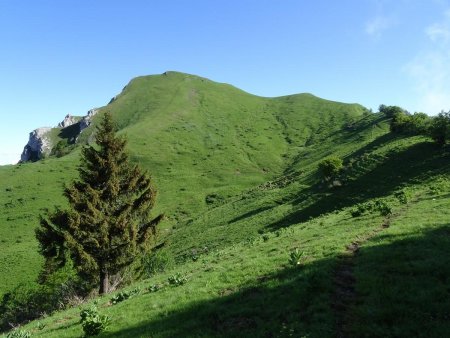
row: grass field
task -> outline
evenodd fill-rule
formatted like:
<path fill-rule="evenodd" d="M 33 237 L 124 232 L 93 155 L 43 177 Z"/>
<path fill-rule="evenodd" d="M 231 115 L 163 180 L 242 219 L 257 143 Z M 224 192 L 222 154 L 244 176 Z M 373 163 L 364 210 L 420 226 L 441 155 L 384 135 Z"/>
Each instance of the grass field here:
<path fill-rule="evenodd" d="M 222 200 L 238 195 L 243 191 L 277 177 L 290 168 L 307 141 L 313 145 L 312 136 L 325 139 L 327 135 L 340 130 L 342 124 L 361 116 L 365 109 L 358 105 L 349 105 L 323 100 L 307 94 L 276 98 L 263 98 L 251 95 L 229 85 L 216 83 L 206 79 L 182 73 L 170 72 L 162 75 L 136 78 L 130 82 L 112 103 L 101 109 L 111 111 L 122 133 L 128 137 L 131 157 L 153 175 L 159 193 L 155 213 L 164 212 L 168 220 L 162 225 L 161 234 L 162 238 L 174 228 L 191 221 L 212 206 L 205 201 L 209 197 L 213 200 Z M 3 220 L 0 224 L 2 258 L 0 265 L 0 294 L 21 282 L 28 283 L 33 282 L 40 267 L 40 261 L 34 236 L 34 228 L 38 225 L 40 213 L 65 203 L 61 195 L 63 186 L 76 176 L 79 152 L 75 151 L 59 159 L 51 158 L 34 163 L 1 167 L 0 191 L 6 192 L 0 196 Z M 80 143 L 89 140 L 93 127 L 89 127 L 80 137 Z M 323 130 L 326 123 L 330 128 Z"/>
<path fill-rule="evenodd" d="M 393 198 L 389 199 L 393 210 L 388 227 L 383 227 L 387 218 L 375 212 L 358 217 L 351 217 L 351 209 L 347 208 L 275 231 L 258 235 L 217 250 L 211 250 L 198 258 L 135 284 L 129 289 L 140 288 L 140 294 L 117 305 L 111 305 L 112 294 L 97 300 L 100 311 L 112 318 L 111 328 L 101 337 L 221 337 L 275 336 L 280 337 L 334 337 L 336 332 L 336 287 L 335 276 L 339 261 L 352 243 L 359 242 L 359 252 L 353 257 L 356 297 L 353 302 L 344 305 L 351 307 L 345 322 L 347 335 L 356 337 L 405 336 L 443 337 L 449 332 L 447 327 L 448 291 L 446 281 L 450 274 L 448 262 L 448 208 L 450 204 L 447 193 L 434 187 L 449 189 L 449 180 L 410 187 L 412 198 L 406 205 Z M 35 322 L 24 327 L 41 337 L 79 337 L 82 333 L 79 323 L 79 307 L 39 321 L 44 328 L 39 330 Z M 303 253 L 299 266 L 289 264 L 290 253 L 298 248 Z M 187 277 L 186 283 L 179 286 L 169 285 L 168 278 L 176 274 Z M 439 210 L 437 217 L 422 217 L 431 208 Z M 161 285 L 161 290 L 151 293 L 148 289 L 154 284 Z"/>
<path fill-rule="evenodd" d="M 156 212 L 164 212 L 169 217 L 160 230 L 157 255 L 167 258 L 165 268 L 128 287 L 124 291 L 139 289 L 139 294 L 115 305 L 110 304 L 114 294 L 97 299 L 99 311 L 111 317 L 111 326 L 101 337 L 387 337 L 444 337 L 450 334 L 448 323 L 450 265 L 449 256 L 450 157 L 447 148 L 439 148 L 424 136 L 400 137 L 390 133 L 385 115 L 368 113 L 363 107 L 327 101 L 305 94 L 274 98 L 254 97 L 233 87 L 190 75 L 170 72 L 166 74 L 134 79 L 112 103 L 103 108 L 112 112 L 120 127 L 120 133 L 127 135 L 132 158 L 153 174 L 159 193 Z M 66 156 L 18 166 L 0 167 L 0 206 L 4 211 L 0 219 L 0 294 L 20 283 L 34 283 L 41 262 L 33 235 L 39 213 L 65 203 L 61 196 L 63 183 L 75 177 L 79 152 L 75 151 Z M 79 319 L 80 308 L 75 307 L 24 326 L 36 337 L 78 337 L 82 335 Z M 318 162 L 331 154 L 343 158 L 345 169 L 334 187 L 322 180 L 317 171 Z M 88 129 L 80 138 L 87 140 L 90 134 Z"/>

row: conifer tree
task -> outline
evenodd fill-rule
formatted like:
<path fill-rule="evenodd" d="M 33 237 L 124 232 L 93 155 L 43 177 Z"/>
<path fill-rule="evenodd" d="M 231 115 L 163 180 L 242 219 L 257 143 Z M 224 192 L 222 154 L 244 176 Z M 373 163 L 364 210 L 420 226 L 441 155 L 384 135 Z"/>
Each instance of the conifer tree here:
<path fill-rule="evenodd" d="M 45 267 L 48 271 L 53 271 L 65 265 L 69 257 L 79 276 L 88 282 L 98 283 L 100 294 L 108 292 L 110 287 L 110 277 L 121 273 L 141 254 L 148 250 L 150 240 L 156 233 L 156 227 L 162 218 L 162 214 L 149 222 L 150 211 L 154 205 L 156 192 L 147 173 L 142 171 L 137 165 L 131 165 L 125 148 L 126 140 L 115 135 L 115 127 L 109 113 L 105 113 L 96 131 L 95 137 L 96 145 L 88 145 L 82 149 L 81 162 L 79 169 L 79 179 L 72 182 L 64 191 L 70 207 L 66 210 L 59 209 L 41 218 L 40 226 L 36 231 L 36 237 L 40 245 L 40 251 L 46 260 Z"/>

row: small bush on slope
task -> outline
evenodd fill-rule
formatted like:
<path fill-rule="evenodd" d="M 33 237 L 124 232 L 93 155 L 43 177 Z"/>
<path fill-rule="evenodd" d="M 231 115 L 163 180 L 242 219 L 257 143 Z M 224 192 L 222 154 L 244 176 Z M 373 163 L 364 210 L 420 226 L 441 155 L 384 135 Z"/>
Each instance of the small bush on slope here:
<path fill-rule="evenodd" d="M 96 305 L 92 305 L 91 307 L 81 310 L 80 315 L 81 319 L 80 320 L 81 325 L 86 337 L 95 336 L 106 330 L 111 321 L 110 317 L 106 315 L 102 315 L 99 313 Z"/>

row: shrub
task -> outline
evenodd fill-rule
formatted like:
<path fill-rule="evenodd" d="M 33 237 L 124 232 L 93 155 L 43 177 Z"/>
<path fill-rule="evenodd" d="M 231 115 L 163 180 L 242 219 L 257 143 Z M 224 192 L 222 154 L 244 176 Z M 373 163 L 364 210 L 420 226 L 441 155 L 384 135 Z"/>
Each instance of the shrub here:
<path fill-rule="evenodd" d="M 430 129 L 430 135 L 435 142 L 440 146 L 443 146 L 450 138 L 450 112 L 447 113 L 441 112 L 438 116 L 434 117 Z"/>
<path fill-rule="evenodd" d="M 403 204 L 407 204 L 410 198 L 409 194 L 404 190 L 402 190 L 397 192 L 393 195 L 398 199 L 399 202 Z"/>
<path fill-rule="evenodd" d="M 90 307 L 83 309 L 80 312 L 80 323 L 81 323 L 87 320 L 88 317 L 90 317 L 94 316 L 98 314 L 98 310 L 96 306 L 97 305 L 91 305 Z"/>
<path fill-rule="evenodd" d="M 187 277 L 182 275 L 179 273 L 176 274 L 171 276 L 168 279 L 169 284 L 175 286 L 179 286 L 185 284 L 187 281 Z"/>
<path fill-rule="evenodd" d="M 100 315 L 96 306 L 92 305 L 91 307 L 81 310 L 80 315 L 81 319 L 80 322 L 82 326 L 83 331 L 86 337 L 95 336 L 102 332 L 106 330 L 110 322 L 110 318 L 106 315 Z"/>
<path fill-rule="evenodd" d="M 450 189 L 450 180 L 444 177 L 439 177 L 438 179 L 428 185 L 430 192 L 434 194 L 438 194 L 449 191 Z"/>
<path fill-rule="evenodd" d="M 358 217 L 362 215 L 367 211 L 369 210 L 369 204 L 367 203 L 359 203 L 350 211 L 353 218 L 354 217 Z"/>
<path fill-rule="evenodd" d="M 62 157 L 68 154 L 72 150 L 73 150 L 75 146 L 74 144 L 70 144 L 67 139 L 63 139 L 65 140 L 60 140 L 51 151 L 50 155 L 53 155 L 59 158 L 60 157 Z"/>
<path fill-rule="evenodd" d="M 304 252 L 299 250 L 297 247 L 296 249 L 290 252 L 289 259 L 289 264 L 294 267 L 295 267 L 301 264 L 303 259 Z"/>
<path fill-rule="evenodd" d="M 224 197 L 216 193 L 211 193 L 213 194 L 208 194 L 205 198 L 205 203 L 208 205 L 219 204 L 224 201 Z"/>
<path fill-rule="evenodd" d="M 39 318 L 44 313 L 51 313 L 57 310 L 63 309 L 70 305 L 75 298 L 83 294 L 76 281 L 70 279 L 70 277 L 61 272 L 59 275 L 54 274 L 49 277 L 45 284 L 41 285 L 27 284 L 20 284 L 12 290 L 4 294 L 0 301 L 0 330 L 10 329 L 11 325 L 16 326 L 25 322 Z"/>
<path fill-rule="evenodd" d="M 113 305 L 128 299 L 139 294 L 141 290 L 139 289 L 141 288 L 137 288 L 127 291 L 122 291 L 118 293 L 111 298 L 111 304 L 113 304 Z"/>
<path fill-rule="evenodd" d="M 393 116 L 390 124 L 390 128 L 391 132 L 412 135 L 426 135 L 430 127 L 432 120 L 427 114 L 421 113 L 415 113 L 412 115 L 408 114 L 405 112 L 396 112 Z"/>
<path fill-rule="evenodd" d="M 386 117 L 391 118 L 398 114 L 405 114 L 405 116 L 407 112 L 403 109 L 401 107 L 395 106 L 387 106 L 383 104 L 379 106 L 379 112 L 380 112 L 386 115 Z"/>
<path fill-rule="evenodd" d="M 352 216 L 353 217 L 357 217 L 369 212 L 373 212 L 378 211 L 382 216 L 386 216 L 391 214 L 392 213 L 392 209 L 390 205 L 386 202 L 382 200 L 376 200 L 374 201 L 373 201 L 362 203 L 357 204 L 350 212 Z"/>
<path fill-rule="evenodd" d="M 332 156 L 321 161 L 318 166 L 319 171 L 321 174 L 325 179 L 326 180 L 330 180 L 334 178 L 342 171 L 343 167 L 343 162 L 341 158 L 334 156 Z"/>
<path fill-rule="evenodd" d="M 382 200 L 377 200 L 375 203 L 375 209 L 380 212 L 381 215 L 384 216 L 390 215 L 392 212 L 392 210 L 388 203 Z"/>
<path fill-rule="evenodd" d="M 148 288 L 148 291 L 152 293 L 153 293 L 158 291 L 162 289 L 162 285 L 158 284 L 154 284 L 152 285 Z"/>

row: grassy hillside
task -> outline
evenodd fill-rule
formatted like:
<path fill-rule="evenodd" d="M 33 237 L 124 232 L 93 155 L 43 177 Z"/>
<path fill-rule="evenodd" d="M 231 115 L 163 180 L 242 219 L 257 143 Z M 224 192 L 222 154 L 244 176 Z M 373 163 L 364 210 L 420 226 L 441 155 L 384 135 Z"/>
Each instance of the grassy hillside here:
<path fill-rule="evenodd" d="M 412 336 L 435 337 L 447 336 L 449 331 L 447 316 L 449 293 L 446 282 L 450 276 L 448 232 L 448 217 L 450 180 L 435 176 L 418 185 L 412 185 L 402 190 L 410 197 L 406 203 L 393 196 L 384 198 L 392 208 L 393 214 L 384 217 L 374 210 L 357 217 L 352 217 L 352 208 L 345 208 L 304 222 L 294 223 L 288 227 L 252 236 L 221 249 L 210 249 L 200 257 L 135 284 L 124 291 L 139 290 L 139 294 L 116 305 L 111 304 L 112 294 L 96 300 L 99 311 L 112 317 L 112 325 L 101 337 L 231 337 L 332 337 L 339 335 L 354 337 L 408 337 Z M 50 317 L 23 327 L 39 337 L 78 337 L 83 334 L 79 323 L 80 308 L 73 308 Z M 177 275 L 186 278 L 186 282 L 178 286 L 169 284 L 170 277 Z M 298 249 L 302 254 L 298 264 L 290 264 L 290 253 Z"/>
<path fill-rule="evenodd" d="M 278 98 L 263 98 L 251 95 L 229 85 L 216 83 L 196 76 L 173 72 L 168 72 L 162 75 L 134 78 L 115 99 L 100 111 L 109 110 L 117 122 L 121 133 L 127 135 L 132 159 L 150 171 L 160 192 L 156 212 L 163 211 L 168 218 L 161 232 L 162 237 L 180 224 L 188 222 L 210 207 L 211 203 L 232 197 L 249 188 L 275 178 L 291 168 L 291 163 L 297 161 L 306 148 L 317 147 L 330 135 L 339 131 L 343 126 L 362 116 L 364 108 L 358 105 L 350 105 L 323 100 L 308 94 L 303 94 Z M 0 191 L 4 191 L 0 206 L 3 218 L 0 224 L 2 235 L 0 272 L 0 294 L 8 290 L 19 282 L 31 282 L 35 280 L 40 258 L 37 253 L 34 232 L 40 213 L 64 202 L 61 196 L 64 183 L 75 177 L 79 152 L 75 151 L 59 159 L 51 158 L 34 163 L 1 167 Z M 83 132 L 78 140 L 80 144 L 89 140 L 96 120 L 93 125 Z M 71 134 L 69 128 L 54 131 L 62 135 Z"/>
<path fill-rule="evenodd" d="M 136 78 L 129 83 L 115 100 L 104 109 L 110 110 L 122 128 L 121 132 L 129 136 L 132 157 L 153 172 L 161 190 L 160 205 L 171 207 L 177 205 L 176 215 L 178 219 L 190 217 L 205 208 L 205 199 L 208 194 L 216 194 L 222 197 L 229 197 L 245 189 L 277 176 L 289 167 L 290 163 L 306 144 L 312 144 L 341 129 L 343 125 L 362 115 L 364 108 L 358 105 L 350 105 L 323 100 L 307 94 L 271 99 L 250 95 L 232 86 L 181 73 L 169 72 L 162 75 Z"/>
<path fill-rule="evenodd" d="M 75 164 L 79 154 L 72 154 L 66 157 L 59 159 L 44 160 L 31 164 L 8 166 L 0 166 L 0 255 L 0 294 L 13 288 L 21 283 L 34 282 L 42 264 L 41 258 L 37 253 L 37 243 L 34 237 L 34 229 L 38 223 L 39 214 L 58 205 L 63 206 L 66 202 L 62 196 L 63 185 L 77 175 Z"/>
<path fill-rule="evenodd" d="M 363 107 L 327 101 L 305 94 L 274 98 L 263 98 L 250 95 L 228 85 L 185 74 L 170 72 L 162 75 L 136 78 L 106 107 L 119 123 L 120 131 L 128 136 L 132 158 L 151 171 L 160 190 L 158 209 L 170 216 L 162 228 L 155 256 L 160 257 L 159 270 L 121 291 L 138 294 L 113 306 L 112 297 L 120 291 L 94 300 L 100 312 L 113 318 L 110 327 L 101 337 L 442 337 L 450 335 L 448 322 L 450 266 L 449 259 L 450 156 L 448 147 L 440 148 L 423 136 L 403 137 L 389 133 L 388 119 L 382 114 L 368 114 Z M 3 292 L 20 281 L 32 281 L 38 270 L 39 261 L 33 236 L 38 213 L 55 204 L 65 204 L 60 195 L 62 182 L 75 176 L 78 155 L 76 151 L 62 158 L 18 166 L 0 167 L 0 181 L 5 215 L 0 224 L 6 253 L 2 262 L 10 275 L 0 274 L 6 283 Z M 89 304 L 59 312 L 23 327 L 38 337 L 80 337 L 79 312 Z M 345 169 L 337 183 L 324 182 L 317 172 L 317 164 L 330 154 L 344 158 Z M 22 243 L 16 243 L 13 227 L 21 237 Z M 87 140 L 90 134 L 88 129 L 82 137 Z"/>

